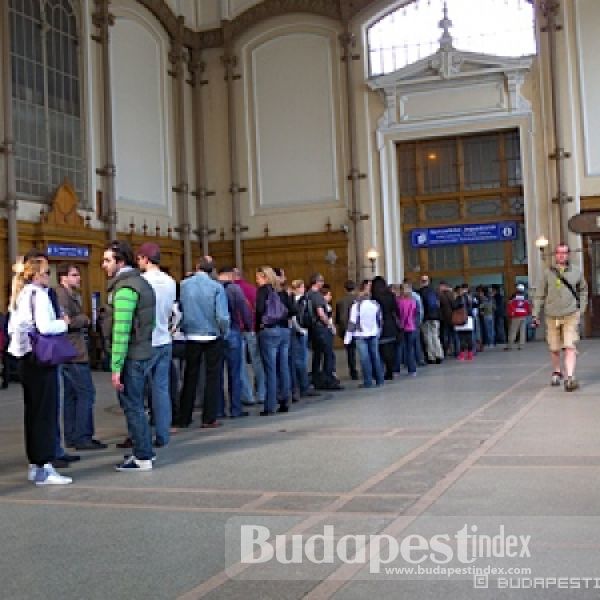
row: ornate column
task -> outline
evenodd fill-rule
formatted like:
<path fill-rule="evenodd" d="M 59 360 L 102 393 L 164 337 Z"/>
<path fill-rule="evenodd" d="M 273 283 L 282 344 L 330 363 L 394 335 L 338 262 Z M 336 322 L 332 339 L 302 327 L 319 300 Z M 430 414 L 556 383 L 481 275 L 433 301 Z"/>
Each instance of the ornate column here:
<path fill-rule="evenodd" d="M 240 79 L 240 76 L 234 74 L 234 69 L 237 64 L 237 58 L 232 54 L 230 49 L 226 48 L 225 53 L 222 57 L 222 62 L 225 68 L 225 79 L 227 83 L 228 123 L 228 132 L 230 167 L 230 175 L 231 181 L 230 190 L 232 205 L 232 230 L 234 234 L 234 254 L 236 266 L 241 269 L 243 268 L 242 260 L 241 241 L 241 236 L 242 232 L 247 231 L 247 227 L 242 226 L 241 220 L 240 194 L 248 190 L 239 186 L 239 174 L 237 162 L 237 141 L 235 111 L 234 100 L 234 89 L 233 85 L 235 80 Z"/>
<path fill-rule="evenodd" d="M 183 243 L 183 266 L 184 272 L 192 272 L 191 229 L 189 218 L 188 193 L 189 189 L 187 178 L 187 159 L 185 133 L 185 52 L 183 45 L 183 39 L 185 27 L 185 20 L 183 16 L 179 16 L 177 20 L 177 29 L 176 34 L 172 41 L 172 48 L 169 54 L 169 59 L 173 69 L 168 72 L 173 78 L 173 84 L 175 116 L 176 159 L 177 183 L 172 189 L 176 192 L 179 217 L 179 230 Z"/>
<path fill-rule="evenodd" d="M 557 60 L 557 32 L 562 31 L 564 27 L 557 23 L 557 16 L 561 9 L 560 0 L 541 0 L 540 5 L 542 14 L 546 19 L 546 25 L 541 28 L 542 32 L 548 33 L 548 50 L 553 134 L 555 146 L 553 152 L 549 155 L 549 159 L 554 162 L 555 171 L 556 195 L 552 198 L 552 202 L 558 205 L 559 228 L 560 234 L 560 242 L 568 243 L 568 221 L 566 211 L 566 205 L 573 200 L 564 189 L 565 183 L 565 161 L 571 157 L 571 153 L 565 150 L 561 118 L 562 113 L 561 104 L 560 85 L 561 87 L 559 68 Z"/>
<path fill-rule="evenodd" d="M 192 49 L 188 65 L 191 75 L 191 83 L 193 91 L 192 117 L 193 121 L 196 189 L 191 194 L 196 197 L 197 227 L 196 233 L 200 242 L 203 255 L 209 255 L 209 236 L 216 231 L 208 228 L 208 197 L 214 196 L 216 192 L 207 190 L 207 177 L 205 159 L 203 109 L 202 86 L 209 83 L 201 78 L 205 68 L 205 64 L 202 60 L 200 49 Z"/>
<path fill-rule="evenodd" d="M 90 37 L 101 45 L 101 58 L 103 93 L 103 112 L 104 166 L 96 169 L 96 173 L 104 178 L 104 197 L 102 205 L 102 216 L 106 224 L 109 237 L 112 240 L 116 238 L 116 233 L 117 216 L 115 187 L 116 167 L 114 163 L 113 132 L 112 89 L 110 43 L 110 27 L 114 25 L 115 20 L 109 9 L 110 0 L 94 0 L 96 9 L 92 17 L 93 24 L 98 30 L 97 34 Z"/>
<path fill-rule="evenodd" d="M 8 0 L 2 3 L 0 11 L 1 32 L 3 59 L 2 69 L 4 118 L 4 139 L 0 144 L 0 152 L 4 154 L 5 160 L 6 195 L 4 204 L 7 216 L 8 258 L 11 265 L 15 263 L 18 251 L 18 232 L 15 163 L 15 146 L 13 122 L 12 99 L 11 37 L 10 26 L 9 3 Z"/>
<path fill-rule="evenodd" d="M 362 240 L 360 226 L 361 221 L 366 220 L 370 217 L 360 211 L 360 180 L 366 178 L 365 174 L 361 173 L 358 165 L 357 132 L 354 97 L 354 80 L 352 66 L 352 61 L 360 59 L 360 55 L 353 53 L 356 43 L 356 36 L 348 30 L 339 37 L 344 53 L 341 60 L 345 63 L 345 70 L 347 105 L 347 120 L 350 155 L 350 170 L 347 178 L 350 182 L 351 197 L 350 210 L 350 220 L 352 224 L 352 230 L 351 244 L 353 248 L 354 265 L 353 276 L 357 283 L 361 278 L 361 268 L 363 260 L 362 253 Z"/>

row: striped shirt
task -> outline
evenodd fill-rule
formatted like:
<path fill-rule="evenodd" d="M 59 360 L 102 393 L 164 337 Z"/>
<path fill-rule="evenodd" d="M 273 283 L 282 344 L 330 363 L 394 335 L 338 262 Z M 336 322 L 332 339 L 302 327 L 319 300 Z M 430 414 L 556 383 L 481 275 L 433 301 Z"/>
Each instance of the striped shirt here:
<path fill-rule="evenodd" d="M 117 290 L 113 299 L 113 306 L 114 310 L 113 317 L 111 368 L 111 373 L 121 373 L 127 356 L 133 323 L 133 317 L 138 301 L 138 294 L 131 288 L 124 287 Z"/>

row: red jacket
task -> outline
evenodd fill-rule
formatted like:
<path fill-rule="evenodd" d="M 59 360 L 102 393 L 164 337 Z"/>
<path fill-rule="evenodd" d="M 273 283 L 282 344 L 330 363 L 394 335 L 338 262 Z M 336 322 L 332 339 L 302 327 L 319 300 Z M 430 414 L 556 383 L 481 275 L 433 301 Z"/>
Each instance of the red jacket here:
<path fill-rule="evenodd" d="M 519 318 L 529 316 L 531 313 L 531 306 L 530 302 L 520 295 L 519 294 L 508 303 L 507 310 L 508 316 L 511 318 Z"/>

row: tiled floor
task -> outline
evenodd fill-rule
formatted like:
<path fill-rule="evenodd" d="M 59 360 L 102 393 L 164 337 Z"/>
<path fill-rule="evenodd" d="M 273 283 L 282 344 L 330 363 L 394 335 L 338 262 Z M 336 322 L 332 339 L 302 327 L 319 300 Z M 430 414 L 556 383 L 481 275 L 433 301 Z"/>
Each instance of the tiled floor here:
<path fill-rule="evenodd" d="M 38 489 L 27 482 L 23 448 L 21 392 L 17 384 L 0 393 L 0 532 L 0 598 L 120 599 L 267 598 L 533 598 L 598 597 L 599 589 L 566 590 L 548 582 L 528 587 L 528 581 L 489 578 L 490 590 L 474 589 L 472 572 L 449 577 L 444 574 L 373 573 L 369 560 L 377 542 L 367 536 L 383 533 L 401 541 L 411 533 L 427 536 L 456 532 L 465 524 L 498 533 L 499 524 L 517 534 L 532 533 L 532 553 L 517 564 L 488 559 L 486 565 L 533 569 L 531 576 L 600 577 L 600 567 L 596 567 L 600 535 L 600 408 L 599 342 L 585 341 L 581 345 L 578 370 L 583 388 L 572 394 L 548 386 L 549 368 L 545 344 L 533 342 L 522 352 L 485 351 L 471 363 L 447 362 L 422 369 L 414 380 L 403 375 L 382 389 L 364 391 L 348 381 L 344 391 L 294 405 L 290 413 L 266 419 L 257 416 L 229 422 L 216 431 L 193 429 L 173 437 L 170 447 L 160 450 L 153 472 L 121 475 L 112 468 L 121 456 L 113 445 L 125 435 L 125 426 L 105 373 L 96 373 L 98 438 L 112 442 L 109 450 L 85 454 L 69 471 L 75 482 L 70 486 Z M 289 533 L 281 549 L 283 559 L 292 557 L 291 533 L 308 537 L 332 526 L 337 544 L 343 535 L 366 536 L 366 561 L 351 564 L 336 552 L 333 560 L 314 565 L 304 554 L 299 565 L 276 559 L 262 564 L 241 564 L 240 533 L 248 525 L 267 527 L 271 535 Z M 402 553 L 391 566 L 410 566 Z"/>

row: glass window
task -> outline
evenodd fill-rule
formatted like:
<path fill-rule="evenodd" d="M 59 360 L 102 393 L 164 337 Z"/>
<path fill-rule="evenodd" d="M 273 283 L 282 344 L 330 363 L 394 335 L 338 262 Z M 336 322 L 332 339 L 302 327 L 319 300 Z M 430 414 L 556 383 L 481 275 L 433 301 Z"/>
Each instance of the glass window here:
<path fill-rule="evenodd" d="M 474 137 L 468 137 L 463 140 L 464 163 L 465 190 L 497 188 L 501 186 L 500 171 L 500 165 L 498 153 L 498 135 L 482 135 Z"/>
<path fill-rule="evenodd" d="M 424 193 L 429 194 L 458 191 L 457 163 L 456 150 L 456 141 L 452 140 L 440 140 L 424 142 L 419 148 L 421 163 L 423 165 Z"/>
<path fill-rule="evenodd" d="M 419 258 L 418 251 L 412 246 L 411 241 L 411 236 L 410 232 L 405 232 L 403 236 L 404 247 L 405 263 L 408 271 L 419 271 L 420 269 Z"/>
<path fill-rule="evenodd" d="M 469 264 L 473 267 L 487 267 L 504 266 L 504 242 L 490 242 L 486 243 L 472 244 L 468 246 Z"/>
<path fill-rule="evenodd" d="M 25 2 L 10 0 L 11 48 L 17 191 L 20 195 L 33 199 L 44 199 L 67 178 L 73 186 L 84 204 L 85 172 L 83 129 L 81 113 L 79 38 L 74 8 L 70 0 L 29 0 Z"/>
<path fill-rule="evenodd" d="M 502 200 L 499 198 L 491 198 L 487 199 L 475 199 L 467 201 L 466 212 L 467 216 L 476 218 L 479 217 L 484 217 L 501 216 L 503 212 Z"/>
<path fill-rule="evenodd" d="M 406 225 L 416 225 L 417 221 L 417 209 L 416 205 L 412 204 L 413 205 L 406 205 L 402 207 L 402 223 Z"/>
<path fill-rule="evenodd" d="M 446 270 L 462 270 L 464 265 L 462 249 L 462 246 L 455 245 L 451 246 L 447 246 L 428 248 L 429 268 L 431 271 Z"/>
<path fill-rule="evenodd" d="M 512 241 L 513 263 L 515 265 L 526 265 L 528 261 L 526 238 L 525 223 L 518 223 L 517 235 L 516 239 Z"/>
<path fill-rule="evenodd" d="M 451 201 L 429 202 L 425 205 L 425 217 L 427 222 L 444 221 L 453 221 L 460 218 L 459 203 L 456 199 Z"/>
<path fill-rule="evenodd" d="M 454 47 L 465 51 L 515 57 L 536 54 L 534 30 L 534 7 L 526 0 L 477 0 L 477 19 L 473 13 L 474 0 L 447 0 L 448 15 L 453 25 L 451 29 Z M 442 17 L 443 0 L 413 0 L 405 5 L 390 13 L 371 26 L 367 32 L 370 75 L 374 76 L 395 71 L 438 51 L 440 34 L 439 22 Z"/>
<path fill-rule="evenodd" d="M 400 196 L 413 196 L 417 193 L 416 184 L 416 145 L 412 143 L 408 143 L 399 145 L 398 152 Z"/>

